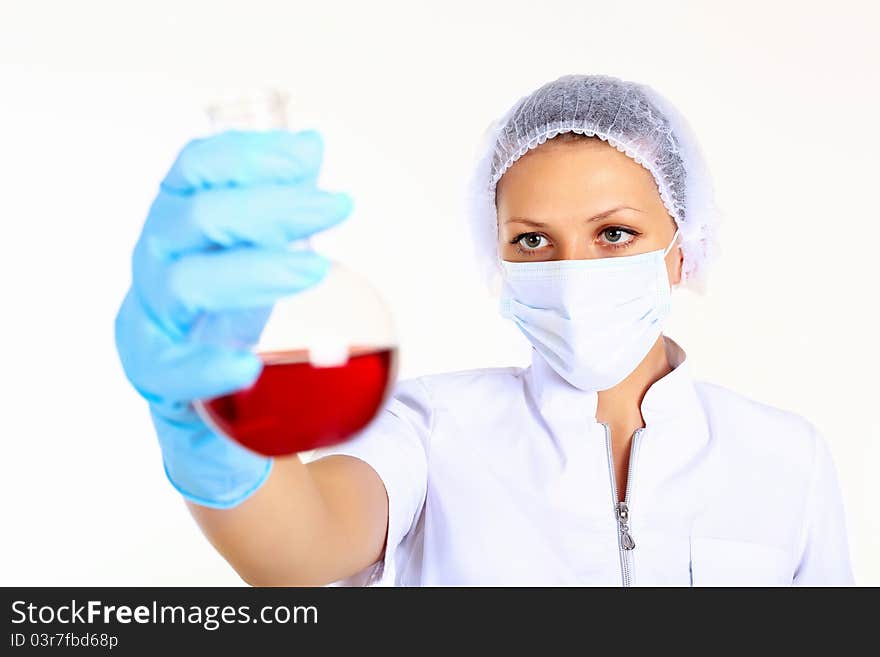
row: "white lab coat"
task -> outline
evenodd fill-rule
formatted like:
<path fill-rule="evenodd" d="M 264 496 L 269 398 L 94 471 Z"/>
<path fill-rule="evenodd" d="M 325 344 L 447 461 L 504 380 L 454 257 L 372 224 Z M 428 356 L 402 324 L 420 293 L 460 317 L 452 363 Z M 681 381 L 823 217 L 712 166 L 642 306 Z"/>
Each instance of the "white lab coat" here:
<path fill-rule="evenodd" d="M 598 395 L 577 390 L 556 374 L 534 350 L 530 367 L 490 368 L 427 376 L 398 382 L 384 410 L 370 426 L 347 443 L 319 450 L 314 455 L 349 454 L 370 464 L 384 483 L 389 501 L 389 525 L 385 555 L 371 567 L 335 585 L 525 585 L 679 586 L 746 585 L 853 585 L 844 509 L 833 457 L 825 440 L 803 417 L 753 401 L 722 387 L 692 380 L 684 352 L 673 340 L 664 338 L 673 370 L 646 390 L 641 409 L 646 427 L 633 438 L 626 492 L 633 549 L 623 550 L 607 430 L 595 417 Z"/>

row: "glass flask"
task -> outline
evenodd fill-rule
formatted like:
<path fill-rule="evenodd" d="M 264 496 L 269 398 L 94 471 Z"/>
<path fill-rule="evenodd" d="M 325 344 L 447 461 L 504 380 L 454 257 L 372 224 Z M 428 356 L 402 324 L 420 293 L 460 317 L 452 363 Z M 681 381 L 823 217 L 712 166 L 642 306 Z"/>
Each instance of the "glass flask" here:
<path fill-rule="evenodd" d="M 216 316 L 204 314 L 194 328 L 194 339 L 209 342 L 222 335 L 223 344 L 253 348 L 265 366 L 253 386 L 211 399 L 198 400 L 193 404 L 201 416 L 214 430 L 263 455 L 278 456 L 304 452 L 343 442 L 365 428 L 383 407 L 397 376 L 398 355 L 397 342 L 389 310 L 377 292 L 366 280 L 332 259 L 329 274 L 316 285 L 277 301 L 272 307 L 255 308 Z M 213 131 L 287 129 L 288 105 L 286 95 L 272 90 L 231 98 L 207 108 Z M 312 249 L 308 238 L 291 243 L 290 249 Z"/>

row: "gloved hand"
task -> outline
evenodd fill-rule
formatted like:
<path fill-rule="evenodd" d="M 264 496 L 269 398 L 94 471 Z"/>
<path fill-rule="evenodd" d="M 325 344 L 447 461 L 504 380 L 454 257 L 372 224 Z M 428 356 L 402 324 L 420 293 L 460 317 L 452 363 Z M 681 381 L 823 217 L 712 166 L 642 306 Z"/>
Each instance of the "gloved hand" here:
<path fill-rule="evenodd" d="M 225 394 L 253 384 L 262 369 L 261 361 L 248 349 L 256 340 L 275 300 L 319 283 L 329 269 L 329 261 L 310 251 L 288 251 L 288 243 L 340 222 L 351 212 L 352 202 L 348 195 L 319 190 L 316 182 L 324 148 L 319 133 L 310 131 L 229 132 L 191 142 L 182 150 L 160 187 L 133 253 L 132 284 L 116 317 L 116 344 L 126 375 L 139 393 L 148 401 L 168 479 L 185 498 L 206 506 L 225 509 L 237 505 L 253 493 L 267 478 L 273 462 L 210 430 L 195 410 L 191 401 Z"/>

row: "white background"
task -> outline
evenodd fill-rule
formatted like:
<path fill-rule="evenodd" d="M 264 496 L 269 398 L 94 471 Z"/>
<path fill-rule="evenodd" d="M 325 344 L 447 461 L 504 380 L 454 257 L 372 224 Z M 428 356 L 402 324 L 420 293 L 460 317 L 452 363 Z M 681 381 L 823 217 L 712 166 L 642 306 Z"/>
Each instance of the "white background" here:
<path fill-rule="evenodd" d="M 242 582 L 205 540 L 164 476 L 146 405 L 125 381 L 113 344 L 113 319 L 129 281 L 129 255 L 157 186 L 179 148 L 203 127 L 200 106 L 225 89 L 277 85 L 292 91 L 302 126 L 321 129 L 327 146 L 322 185 L 350 192 L 357 206 L 349 221 L 324 236 L 324 245 L 375 282 L 392 305 L 402 341 L 402 376 L 526 362 L 527 344 L 497 313 L 472 262 L 462 195 L 482 131 L 517 98 L 563 73 L 606 73 L 649 83 L 677 104 L 689 118 L 710 160 L 726 217 L 721 248 L 705 297 L 680 291 L 669 334 L 683 344 L 698 376 L 807 417 L 823 431 L 833 449 L 845 496 L 858 583 L 880 585 L 880 420 L 877 415 L 879 216 L 877 208 L 878 16 L 872 3 L 746 2 L 487 2 L 447 3 L 315 2 L 3 2 L 0 11 L 0 276 L 2 283 L 2 416 L 0 585 L 234 585 Z"/>

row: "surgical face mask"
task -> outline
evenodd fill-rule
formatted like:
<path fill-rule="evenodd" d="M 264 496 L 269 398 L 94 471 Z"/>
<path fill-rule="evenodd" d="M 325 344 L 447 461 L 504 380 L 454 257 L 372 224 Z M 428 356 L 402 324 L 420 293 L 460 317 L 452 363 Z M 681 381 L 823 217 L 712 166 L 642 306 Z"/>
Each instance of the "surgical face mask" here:
<path fill-rule="evenodd" d="M 671 293 L 665 260 L 678 235 L 678 229 L 667 248 L 637 255 L 596 259 L 531 262 L 502 261 L 502 288 L 500 308 L 502 316 L 512 319 L 540 354 L 557 373 L 575 387 L 592 392 L 605 390 L 616 385 L 626 378 L 645 357 L 660 335 L 663 322 L 671 308 Z"/>

